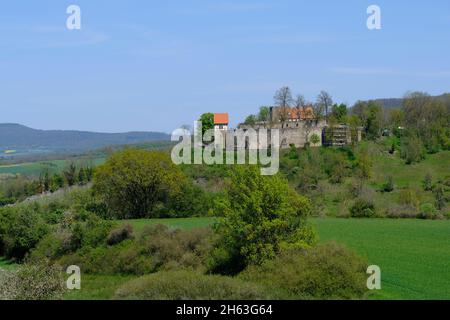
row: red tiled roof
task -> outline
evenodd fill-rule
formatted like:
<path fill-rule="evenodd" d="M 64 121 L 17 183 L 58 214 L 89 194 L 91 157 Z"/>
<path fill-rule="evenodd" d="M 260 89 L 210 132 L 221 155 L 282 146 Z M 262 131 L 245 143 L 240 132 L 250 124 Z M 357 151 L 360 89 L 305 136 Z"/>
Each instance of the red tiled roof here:
<path fill-rule="evenodd" d="M 229 120 L 228 113 L 214 113 L 214 124 L 228 124 L 229 122 Z"/>
<path fill-rule="evenodd" d="M 304 108 L 288 108 L 283 112 L 287 112 L 287 118 L 291 120 L 299 120 L 297 119 L 304 120 L 309 120 L 314 119 L 314 112 L 312 107 L 311 106 L 307 106 Z"/>

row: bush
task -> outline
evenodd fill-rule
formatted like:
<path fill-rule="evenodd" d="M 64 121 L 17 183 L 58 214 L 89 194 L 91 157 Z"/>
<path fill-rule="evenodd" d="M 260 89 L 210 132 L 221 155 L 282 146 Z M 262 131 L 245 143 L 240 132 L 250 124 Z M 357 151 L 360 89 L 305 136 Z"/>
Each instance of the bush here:
<path fill-rule="evenodd" d="M 425 203 L 420 206 L 420 213 L 419 217 L 423 219 L 435 219 L 438 217 L 437 213 L 438 213 L 436 209 L 433 204 L 429 203 Z"/>
<path fill-rule="evenodd" d="M 292 247 L 296 248 L 307 247 L 315 241 L 315 234 L 306 222 L 306 217 L 311 213 L 311 205 L 309 200 L 299 195 L 294 191 L 290 189 L 286 181 L 279 176 L 261 176 L 258 167 L 254 166 L 236 168 L 227 189 L 228 201 L 224 208 L 225 216 L 215 225 L 215 229 L 221 238 L 219 244 L 213 253 L 211 271 L 226 274 L 233 274 L 239 272 L 249 264 L 258 264 L 267 259 L 273 259 L 282 248 Z"/>
<path fill-rule="evenodd" d="M 44 258 L 55 260 L 64 255 L 76 252 L 78 250 L 85 247 L 89 248 L 93 248 L 106 245 L 108 236 L 110 234 L 113 224 L 111 221 L 102 220 L 94 214 L 86 211 L 77 213 L 65 212 L 61 222 L 56 228 L 39 242 L 31 254 L 30 259 L 34 261 Z"/>
<path fill-rule="evenodd" d="M 358 198 L 351 207 L 350 209 L 350 213 L 352 217 L 360 218 L 365 217 L 369 218 L 375 216 L 376 213 L 375 208 L 375 204 L 370 200 L 369 200 L 362 198 Z"/>
<path fill-rule="evenodd" d="M 132 238 L 133 230 L 132 226 L 131 225 L 127 223 L 111 231 L 109 235 L 108 236 L 107 241 L 108 245 L 114 245 L 119 243 L 127 239 L 128 239 Z"/>
<path fill-rule="evenodd" d="M 30 250 L 34 248 L 37 244 L 48 232 L 49 228 L 41 216 L 30 206 L 26 205 L 22 205 L 17 207 L 5 207 L 0 210 L 0 249 L 2 250 L 0 253 L 10 258 L 23 259 Z"/>
<path fill-rule="evenodd" d="M 27 264 L 23 265 L 16 271 L 0 271 L 0 300 L 4 299 L 19 300 L 38 300 L 61 299 L 64 291 L 64 280 L 62 276 L 62 271 L 60 267 L 55 265 L 50 265 L 45 262 L 37 264 Z"/>
<path fill-rule="evenodd" d="M 102 165 L 97 168 L 94 178 L 94 183 L 93 187 L 97 195 L 99 195 L 106 205 L 112 217 L 121 218 L 132 218 L 155 217 L 155 213 L 161 205 L 162 206 L 181 192 L 180 188 L 184 183 L 185 177 L 180 168 L 175 165 L 167 154 L 160 152 L 135 149 L 129 148 L 114 154 Z"/>
<path fill-rule="evenodd" d="M 421 139 L 415 136 L 411 136 L 409 137 L 405 137 L 402 141 L 401 156 L 405 161 L 406 164 L 411 164 L 416 163 L 422 161 L 425 157 L 425 149 L 423 146 Z"/>
<path fill-rule="evenodd" d="M 166 225 L 158 225 L 154 226 L 145 227 L 138 242 L 145 247 L 146 253 L 152 256 L 156 268 L 160 269 L 187 268 L 201 269 L 210 253 L 214 244 L 214 237 L 211 228 L 200 228 L 192 230 L 170 230 Z"/>
<path fill-rule="evenodd" d="M 70 242 L 71 242 L 72 251 L 76 250 L 83 247 L 96 247 L 100 245 L 106 244 L 106 240 L 111 229 L 113 223 L 101 219 L 95 215 L 87 212 L 77 213 L 76 220 L 69 225 L 69 229 L 71 234 Z"/>
<path fill-rule="evenodd" d="M 65 254 L 72 252 L 72 247 L 70 242 L 71 238 L 70 234 L 63 231 L 58 231 L 53 233 L 46 235 L 37 245 L 31 252 L 31 253 L 28 257 L 28 261 L 39 261 L 43 259 L 55 260 Z"/>
<path fill-rule="evenodd" d="M 388 176 L 387 179 L 386 183 L 382 186 L 382 191 L 384 192 L 388 192 L 388 193 L 393 191 L 394 189 L 394 184 L 392 176 Z"/>
<path fill-rule="evenodd" d="M 64 256 L 57 261 L 64 267 L 71 265 L 78 265 L 85 273 L 92 274 L 131 274 L 142 275 L 148 273 L 155 272 L 155 264 L 152 257 L 147 254 L 145 248 L 137 244 L 131 240 L 126 240 L 115 246 L 101 246 L 96 248 L 84 247 L 73 254 Z"/>
<path fill-rule="evenodd" d="M 419 207 L 420 202 L 420 198 L 419 194 L 416 190 L 408 188 L 404 189 L 400 191 L 398 200 L 401 205 L 406 206 L 417 208 Z"/>
<path fill-rule="evenodd" d="M 362 298 L 367 291 L 366 284 L 367 277 L 366 272 L 367 264 L 355 254 L 344 247 L 335 243 L 329 243 L 300 251 L 288 251 L 283 253 L 273 261 L 269 261 L 260 266 L 250 266 L 238 276 L 244 280 L 262 285 L 273 294 L 275 299 L 349 299 Z"/>
<path fill-rule="evenodd" d="M 417 218 L 419 214 L 419 212 L 417 208 L 411 206 L 405 205 L 392 204 L 387 208 L 386 212 L 386 216 L 389 218 Z"/>
<path fill-rule="evenodd" d="M 436 208 L 440 210 L 444 208 L 447 201 L 447 200 L 444 195 L 444 190 L 442 186 L 440 185 L 439 185 L 434 188 L 433 189 L 433 194 L 435 198 Z"/>
<path fill-rule="evenodd" d="M 425 191 L 432 191 L 433 187 L 432 180 L 432 175 L 429 173 L 428 172 L 425 176 L 423 183 L 423 187 Z"/>
<path fill-rule="evenodd" d="M 188 231 L 172 230 L 163 224 L 153 226 L 146 226 L 136 238 L 123 240 L 119 244 L 109 245 L 103 244 L 96 247 L 85 246 L 73 253 L 63 256 L 57 260 L 60 265 L 67 266 L 74 264 L 80 266 L 84 272 L 96 274 L 130 274 L 141 275 L 162 270 L 181 269 L 185 268 L 205 270 L 204 264 L 214 244 L 210 228 L 198 229 Z M 33 254 L 44 251 L 39 247 Z M 123 238 L 118 235 L 115 240 Z"/>
<path fill-rule="evenodd" d="M 116 299 L 150 300 L 245 300 L 266 299 L 266 294 L 259 286 L 235 278 L 215 275 L 205 275 L 191 271 L 172 271 L 170 272 L 159 272 L 155 274 L 142 277 L 126 283 L 117 290 L 115 296 Z"/>
<path fill-rule="evenodd" d="M 330 182 L 336 184 L 341 183 L 346 175 L 347 167 L 347 160 L 342 152 L 331 152 L 324 156 L 324 172 L 328 175 Z"/>

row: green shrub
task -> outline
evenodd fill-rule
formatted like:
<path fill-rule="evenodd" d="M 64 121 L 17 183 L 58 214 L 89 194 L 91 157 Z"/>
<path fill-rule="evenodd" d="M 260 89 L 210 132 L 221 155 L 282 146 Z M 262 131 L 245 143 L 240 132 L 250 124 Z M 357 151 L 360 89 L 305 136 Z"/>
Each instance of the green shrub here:
<path fill-rule="evenodd" d="M 50 265 L 45 262 L 37 264 L 27 264 L 23 265 L 16 271 L 0 271 L 0 300 L 4 299 L 21 300 L 38 300 L 61 299 L 64 291 L 64 280 L 62 276 L 62 271 L 60 267 L 56 265 Z"/>
<path fill-rule="evenodd" d="M 128 148 L 115 153 L 102 165 L 97 168 L 95 174 L 93 188 L 96 193 L 106 205 L 111 216 L 117 218 L 132 218 L 155 217 L 160 207 L 167 203 L 181 192 L 181 186 L 184 185 L 185 177 L 181 169 L 174 164 L 167 153 Z"/>
<path fill-rule="evenodd" d="M 423 181 L 423 187 L 425 191 L 432 191 L 433 187 L 432 179 L 432 175 L 429 173 L 427 173 Z"/>
<path fill-rule="evenodd" d="M 152 257 L 147 254 L 144 247 L 137 245 L 133 240 L 126 240 L 115 246 L 101 246 L 94 248 L 88 247 L 84 247 L 73 254 L 66 255 L 59 259 L 58 263 L 64 267 L 71 265 L 78 265 L 84 273 L 93 274 L 132 274 L 141 275 L 155 271 L 155 265 Z"/>
<path fill-rule="evenodd" d="M 369 218 L 370 217 L 374 217 L 376 213 L 375 208 L 375 204 L 370 200 L 362 198 L 357 198 L 353 204 L 350 208 L 350 213 L 352 217 L 360 218 L 365 217 Z"/>
<path fill-rule="evenodd" d="M 415 207 L 406 205 L 393 204 L 390 204 L 388 208 L 386 210 L 386 216 L 389 218 L 417 218 L 419 214 L 419 210 Z"/>
<path fill-rule="evenodd" d="M 82 211 L 73 214 L 72 221 L 67 224 L 71 234 L 71 243 L 73 252 L 74 250 L 87 246 L 92 247 L 96 247 L 105 244 L 113 225 L 112 222 L 104 220 L 92 213 L 86 211 Z"/>
<path fill-rule="evenodd" d="M 161 269 L 188 267 L 197 269 L 202 268 L 214 244 L 213 234 L 211 228 L 200 228 L 192 230 L 172 230 L 164 225 L 148 226 L 142 231 L 139 242 L 145 247 L 146 253 L 153 257 L 156 268 Z"/>
<path fill-rule="evenodd" d="M 433 194 L 435 198 L 435 200 L 436 208 L 440 210 L 444 208 L 446 204 L 447 200 L 445 197 L 444 193 L 444 189 L 442 185 L 438 185 L 434 188 L 433 189 Z"/>
<path fill-rule="evenodd" d="M 419 207 L 420 201 L 420 194 L 416 190 L 408 188 L 400 190 L 400 191 L 398 200 L 401 205 L 406 206 L 417 208 Z"/>
<path fill-rule="evenodd" d="M 279 176 L 262 176 L 257 166 L 249 166 L 235 169 L 227 189 L 228 201 L 224 209 L 225 215 L 215 226 L 215 230 L 221 237 L 217 247 L 213 252 L 211 270 L 216 273 L 231 274 L 239 272 L 249 264 L 258 264 L 267 259 L 273 259 L 282 248 L 292 247 L 296 248 L 307 247 L 315 241 L 315 234 L 307 223 L 306 218 L 311 212 L 311 205 L 308 199 L 299 195 L 288 186 L 287 182 Z"/>
<path fill-rule="evenodd" d="M 75 252 L 57 258 L 58 263 L 64 266 L 68 266 L 74 264 L 80 266 L 83 272 L 95 274 L 132 274 L 141 275 L 163 270 L 189 268 L 203 270 L 206 259 L 213 246 L 211 228 L 189 230 L 172 230 L 164 225 L 146 226 L 135 239 L 123 239 L 121 235 L 114 236 L 114 240 L 122 239 L 119 243 L 113 245 L 111 240 L 109 244 L 103 243 L 96 246 L 83 246 Z M 48 245 L 44 249 L 39 246 L 33 253 L 32 257 L 35 258 L 45 253 L 57 249 L 60 245 Z M 42 247 L 46 241 L 41 241 Z M 55 253 L 52 257 L 58 257 Z M 122 230 L 120 226 L 117 231 Z"/>
<path fill-rule="evenodd" d="M 34 248 L 41 239 L 49 232 L 49 228 L 41 216 L 30 206 L 25 205 L 16 207 L 16 206 L 2 208 L 0 211 L 0 248 L 3 250 L 0 253 L 10 258 L 23 259 L 30 250 Z"/>
<path fill-rule="evenodd" d="M 438 215 L 437 215 L 438 213 L 436 209 L 433 204 L 429 203 L 425 203 L 420 206 L 420 213 L 419 217 L 425 219 L 436 219 Z"/>
<path fill-rule="evenodd" d="M 72 247 L 70 241 L 70 234 L 69 234 L 63 231 L 51 233 L 45 236 L 37 245 L 31 252 L 30 256 L 28 258 L 29 261 L 39 261 L 43 259 L 55 260 L 63 255 L 71 252 Z"/>
<path fill-rule="evenodd" d="M 246 300 L 265 299 L 267 295 L 259 286 L 235 278 L 215 275 L 205 275 L 191 271 L 173 271 L 169 272 L 160 272 L 133 280 L 123 285 L 116 291 L 115 298 L 120 299 L 147 300 Z"/>
<path fill-rule="evenodd" d="M 335 243 L 329 243 L 300 251 L 288 251 L 283 253 L 273 261 L 268 261 L 260 266 L 250 266 L 238 276 L 244 280 L 262 285 L 273 294 L 275 299 L 354 299 L 363 298 L 367 291 L 366 284 L 367 277 L 366 272 L 367 264 L 355 254 L 344 247 Z"/>
<path fill-rule="evenodd" d="M 402 139 L 401 157 L 404 159 L 406 164 L 411 164 L 416 163 L 422 161 L 425 157 L 425 149 L 421 140 L 421 139 L 415 136 L 410 136 Z"/>
<path fill-rule="evenodd" d="M 392 192 L 394 189 L 394 184 L 392 176 L 388 176 L 386 181 L 384 185 L 383 183 L 382 190 L 384 192 Z"/>
<path fill-rule="evenodd" d="M 119 243 L 125 240 L 132 238 L 133 230 L 132 226 L 129 224 L 124 224 L 113 230 L 109 233 L 107 240 L 108 245 L 114 245 Z"/>

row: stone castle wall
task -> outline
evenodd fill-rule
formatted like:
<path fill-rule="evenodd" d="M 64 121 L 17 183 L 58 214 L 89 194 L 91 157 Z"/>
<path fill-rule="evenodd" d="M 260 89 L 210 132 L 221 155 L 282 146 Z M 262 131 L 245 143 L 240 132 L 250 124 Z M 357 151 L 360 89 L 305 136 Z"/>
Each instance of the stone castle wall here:
<path fill-rule="evenodd" d="M 322 146 L 322 131 L 326 125 L 325 121 L 315 121 L 309 122 L 309 126 L 306 121 L 288 121 L 283 123 L 276 123 L 269 126 L 267 123 L 257 123 L 253 125 L 248 125 L 240 124 L 239 129 L 247 130 L 252 129 L 257 131 L 261 128 L 266 129 L 278 129 L 280 141 L 279 140 L 280 149 L 289 148 L 290 145 L 294 145 L 298 148 L 303 147 L 307 141 L 307 135 L 310 141 L 312 135 L 315 134 L 320 138 L 320 142 L 313 146 Z"/>

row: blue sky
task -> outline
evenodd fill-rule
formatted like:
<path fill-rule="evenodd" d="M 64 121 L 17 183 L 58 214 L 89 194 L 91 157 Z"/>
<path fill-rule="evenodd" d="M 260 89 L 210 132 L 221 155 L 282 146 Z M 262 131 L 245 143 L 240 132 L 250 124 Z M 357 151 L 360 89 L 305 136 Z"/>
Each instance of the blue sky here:
<path fill-rule="evenodd" d="M 42 129 L 73 129 L 112 132 L 138 130 L 170 132 L 182 124 L 191 124 L 203 112 L 229 112 L 233 125 L 263 105 L 271 105 L 275 90 L 284 85 L 289 85 L 295 94 L 300 93 L 313 101 L 320 90 L 325 89 L 339 102 L 353 103 L 357 100 L 382 97 L 399 97 L 409 90 L 423 90 L 436 95 L 450 90 L 450 0 L 420 1 L 393 0 L 299 1 L 238 1 L 226 0 L 160 1 L 54 0 L 26 1 L 3 1 L 0 8 L 0 122 L 15 122 Z M 66 8 L 71 4 L 80 5 L 82 12 L 82 30 L 66 30 Z M 380 5 L 382 16 L 382 30 L 370 31 L 366 28 L 367 7 L 372 4 Z"/>

